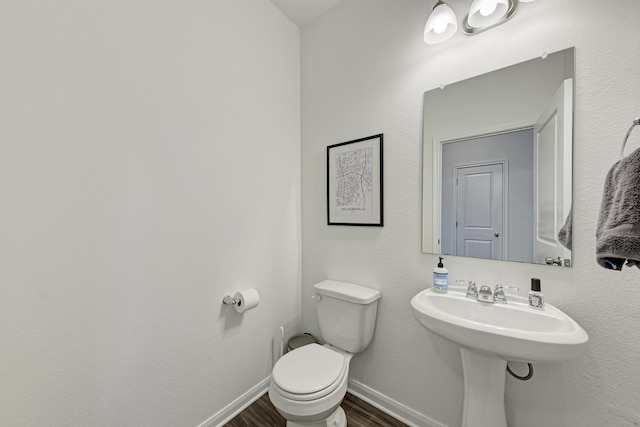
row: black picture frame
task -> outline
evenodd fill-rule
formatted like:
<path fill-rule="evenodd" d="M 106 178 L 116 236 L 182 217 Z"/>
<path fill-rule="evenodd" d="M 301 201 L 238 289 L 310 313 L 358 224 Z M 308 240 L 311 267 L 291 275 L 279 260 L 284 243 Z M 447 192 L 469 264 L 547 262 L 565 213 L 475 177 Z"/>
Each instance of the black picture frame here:
<path fill-rule="evenodd" d="M 328 146 L 327 149 L 327 225 L 335 225 L 368 226 L 383 227 L 383 134 L 379 134 Z"/>

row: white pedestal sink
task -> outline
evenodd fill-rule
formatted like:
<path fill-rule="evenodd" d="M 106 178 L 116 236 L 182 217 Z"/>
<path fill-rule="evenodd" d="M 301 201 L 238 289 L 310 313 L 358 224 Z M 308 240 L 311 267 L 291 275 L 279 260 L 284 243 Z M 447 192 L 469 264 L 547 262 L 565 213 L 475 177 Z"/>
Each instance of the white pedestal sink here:
<path fill-rule="evenodd" d="M 541 363 L 566 361 L 576 357 L 582 352 L 588 340 L 588 334 L 573 319 L 552 305 L 546 303 L 544 311 L 532 309 L 522 298 L 512 297 L 507 304 L 485 303 L 468 298 L 461 291 L 451 290 L 446 294 L 438 294 L 430 288 L 415 295 L 411 301 L 412 310 L 419 323 L 432 332 L 462 346 L 461 350 L 465 387 L 462 427 L 507 427 L 504 399 L 506 361 Z"/>

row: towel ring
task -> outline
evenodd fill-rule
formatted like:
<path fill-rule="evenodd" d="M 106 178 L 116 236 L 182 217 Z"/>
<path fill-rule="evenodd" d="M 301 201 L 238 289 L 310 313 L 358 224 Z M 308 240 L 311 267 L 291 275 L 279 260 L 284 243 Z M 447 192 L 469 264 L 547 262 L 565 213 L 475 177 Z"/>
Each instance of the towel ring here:
<path fill-rule="evenodd" d="M 624 156 L 624 150 L 628 139 L 634 127 L 640 125 L 640 117 L 636 117 L 633 122 L 626 135 L 623 142 L 620 154 L 620 155 L 621 160 Z"/>

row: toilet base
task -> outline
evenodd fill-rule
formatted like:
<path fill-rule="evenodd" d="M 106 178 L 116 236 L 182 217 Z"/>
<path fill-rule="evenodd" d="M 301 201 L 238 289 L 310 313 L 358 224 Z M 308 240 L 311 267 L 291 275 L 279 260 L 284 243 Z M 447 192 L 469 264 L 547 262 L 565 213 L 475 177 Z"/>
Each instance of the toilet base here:
<path fill-rule="evenodd" d="M 347 427 L 347 420 L 346 415 L 344 411 L 341 406 L 337 406 L 339 407 L 326 419 L 321 421 L 304 423 L 300 423 L 289 421 L 287 421 L 286 427 Z"/>

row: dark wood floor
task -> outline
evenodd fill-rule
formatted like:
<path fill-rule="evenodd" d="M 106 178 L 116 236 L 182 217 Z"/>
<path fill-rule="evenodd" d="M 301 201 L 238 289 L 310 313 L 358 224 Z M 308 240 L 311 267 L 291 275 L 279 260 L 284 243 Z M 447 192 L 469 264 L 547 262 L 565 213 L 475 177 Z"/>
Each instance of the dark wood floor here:
<path fill-rule="evenodd" d="M 348 427 L 407 427 L 406 425 L 349 393 L 347 393 L 341 405 L 345 411 L 347 418 Z M 270 401 L 266 393 L 241 413 L 224 426 L 227 427 L 284 427 L 287 421 L 283 419 L 273 406 Z"/>

